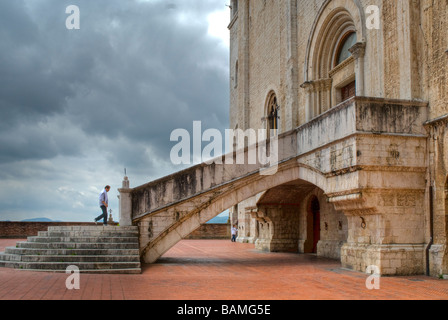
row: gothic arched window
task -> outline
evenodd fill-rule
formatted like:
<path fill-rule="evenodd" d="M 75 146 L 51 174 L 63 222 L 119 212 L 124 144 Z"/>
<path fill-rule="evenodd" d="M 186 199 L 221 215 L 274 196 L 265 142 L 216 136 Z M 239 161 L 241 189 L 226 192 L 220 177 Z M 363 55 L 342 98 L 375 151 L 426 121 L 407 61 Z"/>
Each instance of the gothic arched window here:
<path fill-rule="evenodd" d="M 271 94 L 268 101 L 267 110 L 267 118 L 266 116 L 267 121 L 268 137 L 274 134 L 274 136 L 279 128 L 279 110 L 280 108 L 278 104 L 277 98 L 275 93 L 271 93 Z"/>
<path fill-rule="evenodd" d="M 350 32 L 343 37 L 338 47 L 335 58 L 336 58 L 335 62 L 335 66 L 339 65 L 347 59 L 352 55 L 349 49 L 355 45 L 357 41 L 357 36 L 355 32 Z"/>

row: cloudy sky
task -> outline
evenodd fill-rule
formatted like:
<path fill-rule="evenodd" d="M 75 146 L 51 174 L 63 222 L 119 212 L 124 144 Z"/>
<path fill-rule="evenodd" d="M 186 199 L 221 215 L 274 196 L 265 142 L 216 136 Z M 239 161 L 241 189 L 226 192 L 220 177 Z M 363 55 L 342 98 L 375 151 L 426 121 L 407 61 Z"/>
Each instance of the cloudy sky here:
<path fill-rule="evenodd" d="M 100 212 L 98 206 L 98 194 L 107 183 L 112 186 L 109 198 L 114 217 L 118 218 L 118 191 L 126 168 L 132 186 L 137 186 L 182 169 L 173 165 L 170 160 L 170 151 L 176 143 L 170 141 L 171 132 L 180 127 L 192 131 L 193 121 L 201 121 L 204 128 L 215 128 L 222 131 L 229 127 L 228 33 L 229 11 L 223 0 L 0 0 L 0 220 L 20 220 L 39 217 L 68 221 L 92 221 Z M 66 29 L 66 7 L 76 5 L 80 10 L 80 30 Z"/>

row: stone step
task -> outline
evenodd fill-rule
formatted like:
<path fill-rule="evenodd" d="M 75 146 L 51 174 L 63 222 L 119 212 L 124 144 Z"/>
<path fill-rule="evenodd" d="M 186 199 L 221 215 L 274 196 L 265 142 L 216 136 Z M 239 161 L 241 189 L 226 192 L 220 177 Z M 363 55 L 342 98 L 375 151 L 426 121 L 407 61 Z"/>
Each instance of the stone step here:
<path fill-rule="evenodd" d="M 124 269 L 104 269 L 80 270 L 80 274 L 121 274 L 132 275 L 141 274 L 141 268 L 128 268 Z M 66 273 L 66 270 L 60 270 L 40 269 L 18 269 L 21 271 L 49 273 Z"/>
<path fill-rule="evenodd" d="M 138 249 L 140 244 L 136 243 L 84 243 L 62 242 L 49 242 L 45 243 L 39 242 L 18 242 L 17 245 L 18 248 L 43 249 Z"/>
<path fill-rule="evenodd" d="M 62 227 L 49 227 L 47 231 L 39 232 L 38 236 L 28 237 L 26 242 L 18 242 L 15 247 L 6 248 L 4 253 L 0 253 L 0 267 L 7 267 L 30 271 L 59 272 L 65 272 L 68 266 L 75 266 L 79 268 L 81 273 L 136 274 L 141 273 L 138 227 L 94 226 L 64 226 Z"/>
<path fill-rule="evenodd" d="M 48 227 L 48 232 L 72 231 L 138 231 L 138 227 L 134 226 L 118 227 L 120 226 L 55 226 L 53 227 Z"/>
<path fill-rule="evenodd" d="M 67 230 L 67 231 L 38 231 L 38 237 L 138 237 L 138 231 L 112 231 L 90 230 L 80 230 L 76 231 L 70 230 L 72 231 Z"/>
<path fill-rule="evenodd" d="M 28 237 L 27 240 L 28 242 L 37 243 L 138 243 L 138 237 L 46 237 L 34 236 L 32 237 Z"/>
<path fill-rule="evenodd" d="M 75 262 L 33 262 L 11 261 L 0 261 L 0 267 L 5 267 L 26 270 L 34 271 L 39 270 L 49 270 L 56 271 L 65 272 L 69 266 L 74 266 L 78 267 L 80 271 L 95 270 L 108 270 L 110 271 L 128 269 L 140 269 L 140 262 Z"/>
<path fill-rule="evenodd" d="M 74 264 L 86 262 L 93 262 L 100 263 L 104 262 L 108 263 L 115 262 L 140 262 L 139 256 L 134 256 L 128 255 L 124 256 L 112 255 L 89 255 L 85 256 L 75 255 L 21 255 L 9 254 L 3 253 L 5 254 L 0 254 L 0 260 L 6 262 L 6 261 L 13 262 L 60 262 L 62 263 L 69 262 Z"/>
<path fill-rule="evenodd" d="M 131 255 L 139 256 L 139 249 L 40 249 L 26 248 L 7 247 L 5 250 L 5 254 L 26 255 L 77 255 L 81 256 L 88 255 L 98 255 L 102 256 L 107 255 L 113 255 L 122 256 Z"/>

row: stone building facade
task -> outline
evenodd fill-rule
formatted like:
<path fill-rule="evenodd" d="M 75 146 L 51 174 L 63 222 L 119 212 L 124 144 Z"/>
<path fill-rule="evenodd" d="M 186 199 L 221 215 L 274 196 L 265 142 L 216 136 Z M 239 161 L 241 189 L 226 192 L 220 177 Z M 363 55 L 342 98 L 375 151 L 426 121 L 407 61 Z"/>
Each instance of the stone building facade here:
<path fill-rule="evenodd" d="M 361 271 L 372 265 L 377 266 L 384 275 L 430 274 L 434 276 L 448 273 L 447 229 L 448 197 L 448 1 L 441 0 L 232 0 L 230 26 L 230 119 L 231 129 L 267 129 L 280 136 L 293 132 L 297 138 L 297 166 L 301 169 L 300 179 L 267 190 L 238 204 L 231 209 L 231 218 L 239 227 L 238 241 L 255 243 L 259 250 L 315 253 L 319 256 L 340 259 L 344 266 Z"/>

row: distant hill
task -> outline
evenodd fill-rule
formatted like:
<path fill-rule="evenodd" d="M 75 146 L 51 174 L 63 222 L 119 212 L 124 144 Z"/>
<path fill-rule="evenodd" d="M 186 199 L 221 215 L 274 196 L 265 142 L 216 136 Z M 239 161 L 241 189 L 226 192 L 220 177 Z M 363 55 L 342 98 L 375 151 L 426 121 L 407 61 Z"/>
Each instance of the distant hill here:
<path fill-rule="evenodd" d="M 227 224 L 229 217 L 227 216 L 218 216 L 214 218 L 208 222 L 206 223 L 209 224 Z"/>
<path fill-rule="evenodd" d="M 27 219 L 20 221 L 23 222 L 59 222 L 61 221 L 56 221 L 46 218 L 35 218 L 31 219 Z"/>

